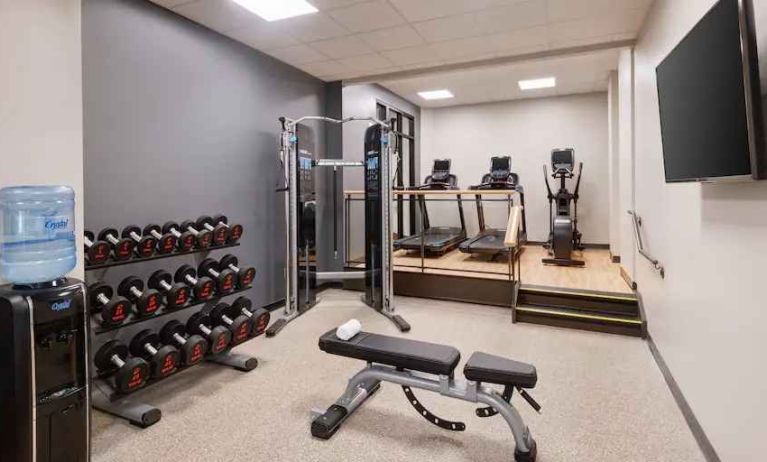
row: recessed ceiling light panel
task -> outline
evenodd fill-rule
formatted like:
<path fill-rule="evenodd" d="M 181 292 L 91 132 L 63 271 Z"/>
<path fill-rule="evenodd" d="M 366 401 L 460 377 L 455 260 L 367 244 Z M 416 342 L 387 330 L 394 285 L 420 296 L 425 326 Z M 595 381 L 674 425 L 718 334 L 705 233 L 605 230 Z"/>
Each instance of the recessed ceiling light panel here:
<path fill-rule="evenodd" d="M 274 21 L 317 12 L 317 8 L 310 4 L 305 0 L 231 0 L 239 5 L 268 21 Z"/>
<path fill-rule="evenodd" d="M 433 100 L 453 98 L 454 97 L 453 93 L 446 89 L 441 89 L 439 90 L 435 90 L 418 92 L 418 95 L 422 98 L 426 100 Z"/>
<path fill-rule="evenodd" d="M 519 80 L 519 88 L 524 91 L 529 90 L 552 88 L 556 86 L 556 77 L 546 77 L 548 78 L 543 78 L 527 80 Z"/>

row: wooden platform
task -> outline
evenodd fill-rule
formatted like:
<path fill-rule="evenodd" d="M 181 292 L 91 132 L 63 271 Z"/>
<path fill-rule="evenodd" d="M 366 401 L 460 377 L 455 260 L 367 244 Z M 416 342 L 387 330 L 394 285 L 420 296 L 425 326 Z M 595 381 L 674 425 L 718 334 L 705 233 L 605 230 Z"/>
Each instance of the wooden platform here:
<path fill-rule="evenodd" d="M 548 253 L 539 245 L 526 245 L 521 255 L 521 283 L 532 285 L 609 292 L 632 293 L 631 289 L 620 276 L 620 265 L 611 262 L 608 249 L 587 249 L 576 256 L 586 261 L 585 267 L 564 267 L 552 265 L 544 265 L 541 261 Z M 456 250 L 441 257 L 429 257 L 425 258 L 426 273 L 497 279 L 508 279 L 508 261 L 502 257 L 494 262 L 485 257 L 468 255 Z M 396 251 L 393 258 L 395 271 L 421 272 L 421 258 L 417 252 Z"/>

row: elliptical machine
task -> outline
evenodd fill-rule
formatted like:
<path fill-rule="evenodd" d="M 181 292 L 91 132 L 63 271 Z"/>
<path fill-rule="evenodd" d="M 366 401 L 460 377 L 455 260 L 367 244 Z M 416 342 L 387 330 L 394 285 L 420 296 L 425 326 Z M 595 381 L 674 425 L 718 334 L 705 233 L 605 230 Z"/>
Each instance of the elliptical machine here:
<path fill-rule="evenodd" d="M 547 244 L 544 246 L 548 249 L 550 257 L 541 259 L 544 264 L 554 264 L 562 266 L 584 266 L 586 262 L 572 258 L 572 252 L 576 250 L 583 250 L 584 247 L 581 242 L 582 235 L 579 231 L 577 225 L 577 206 L 583 162 L 579 164 L 575 189 L 572 194 L 567 188 L 565 180 L 575 178 L 574 167 L 574 148 L 569 148 L 553 150 L 551 154 L 552 178 L 560 180 L 560 188 L 557 193 L 553 194 L 548 181 L 548 174 L 546 166 L 543 167 L 548 196 L 550 217 L 550 232 Z M 556 201 L 556 211 L 553 205 Z"/>

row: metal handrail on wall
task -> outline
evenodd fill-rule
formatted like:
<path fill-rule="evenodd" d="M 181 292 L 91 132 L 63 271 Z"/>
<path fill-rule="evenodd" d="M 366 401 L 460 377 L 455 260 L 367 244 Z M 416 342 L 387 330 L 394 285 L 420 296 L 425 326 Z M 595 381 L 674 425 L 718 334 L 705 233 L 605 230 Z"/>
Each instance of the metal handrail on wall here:
<path fill-rule="evenodd" d="M 642 219 L 632 210 L 627 210 L 628 214 L 632 216 L 635 241 L 637 247 L 638 253 L 648 260 L 659 273 L 662 278 L 665 278 L 665 267 L 655 258 L 644 249 L 644 245 L 641 234 Z"/>

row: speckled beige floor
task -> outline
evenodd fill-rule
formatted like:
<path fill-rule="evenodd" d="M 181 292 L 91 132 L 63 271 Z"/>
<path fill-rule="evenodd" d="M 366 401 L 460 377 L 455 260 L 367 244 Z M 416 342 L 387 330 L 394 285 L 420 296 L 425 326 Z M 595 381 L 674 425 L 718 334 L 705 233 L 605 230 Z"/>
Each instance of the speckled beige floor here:
<path fill-rule="evenodd" d="M 361 304 L 356 293 L 332 290 L 322 294 L 323 302 L 272 339 L 261 337 L 239 349 L 259 357 L 259 368 L 247 374 L 209 363 L 190 370 L 134 397 L 161 407 L 164 419 L 149 429 L 141 430 L 110 416 L 94 411 L 94 461 L 232 461 L 441 461 L 513 461 L 513 439 L 501 418 L 477 419 L 470 404 L 421 392 L 423 402 L 439 416 L 467 422 L 467 431 L 453 434 L 426 423 L 407 403 L 400 388 L 388 383 L 345 424 L 331 441 L 313 440 L 309 433 L 310 409 L 329 406 L 343 390 L 346 379 L 364 365 L 359 361 L 327 355 L 317 348 L 318 335 L 352 317 L 360 319 L 366 330 L 399 336 L 390 322 Z M 399 298 L 399 311 L 414 327 L 407 337 L 455 345 L 462 351 L 464 360 L 476 349 L 534 363 L 538 367 L 539 385 L 531 393 L 544 407 L 539 416 L 517 396 L 513 401 L 524 417 L 539 445 L 539 461 L 682 462 L 704 460 L 644 342 L 640 339 L 523 324 L 511 325 L 509 310 L 446 302 Z"/>

